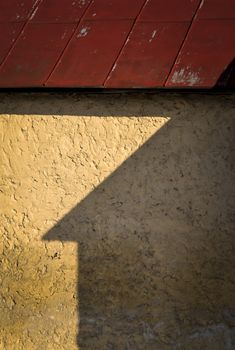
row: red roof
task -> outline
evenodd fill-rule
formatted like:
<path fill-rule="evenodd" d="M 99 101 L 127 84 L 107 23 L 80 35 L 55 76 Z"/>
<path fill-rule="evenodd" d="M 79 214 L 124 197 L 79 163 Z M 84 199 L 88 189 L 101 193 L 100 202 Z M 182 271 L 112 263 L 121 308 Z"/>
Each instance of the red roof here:
<path fill-rule="evenodd" d="M 235 0 L 101 0 L 11 0 L 10 2 L 1 0 L 0 8 L 0 87 L 91 87 L 124 88 L 184 87 L 209 88 L 215 86 L 220 76 L 230 67 L 228 75 L 224 79 L 225 83 L 233 80 L 231 64 L 235 56 Z"/>

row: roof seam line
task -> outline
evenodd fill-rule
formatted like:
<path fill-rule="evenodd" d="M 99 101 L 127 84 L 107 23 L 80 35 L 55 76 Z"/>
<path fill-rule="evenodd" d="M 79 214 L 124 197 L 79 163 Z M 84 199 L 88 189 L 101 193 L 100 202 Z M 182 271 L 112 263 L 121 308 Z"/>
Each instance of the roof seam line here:
<path fill-rule="evenodd" d="M 124 48 L 128 42 L 131 35 L 140 16 L 142 12 L 142 11 L 148 2 L 150 0 L 146 0 L 140 9 L 139 12 L 136 17 L 126 38 L 126 39 L 120 49 L 116 59 L 112 65 L 105 79 L 102 84 L 102 86 L 105 86 L 107 82 L 110 78 L 112 72 L 116 66 L 119 59 L 121 55 Z"/>
<path fill-rule="evenodd" d="M 202 6 L 204 0 L 200 0 L 198 5 L 193 16 L 192 17 L 191 21 L 183 39 L 178 51 L 176 55 L 172 65 L 166 78 L 163 84 L 164 88 L 165 87 L 171 74 L 173 71 L 175 65 L 177 61 L 181 51 L 187 38 L 189 34 L 193 24 L 196 19 L 197 14 L 201 7 L 201 4 Z"/>
<path fill-rule="evenodd" d="M 23 33 L 25 28 L 30 21 L 33 14 L 37 7 L 39 7 L 43 0 L 37 0 L 34 4 L 31 10 L 28 14 L 28 19 L 26 21 L 18 22 L 13 22 L 16 23 L 24 23 L 17 37 L 12 45 L 8 51 L 8 52 L 4 58 L 0 65 L 0 69 L 2 68 L 5 63 L 18 42 L 19 38 L 20 38 L 22 33 Z"/>
<path fill-rule="evenodd" d="M 87 6 L 72 32 L 71 36 L 68 41 L 58 58 L 56 62 L 48 76 L 45 80 L 43 84 L 41 85 L 45 86 L 51 77 L 58 65 L 63 56 L 72 40 L 74 37 L 79 26 L 84 18 L 86 14 L 93 2 L 92 0 L 91 0 L 89 4 Z"/>

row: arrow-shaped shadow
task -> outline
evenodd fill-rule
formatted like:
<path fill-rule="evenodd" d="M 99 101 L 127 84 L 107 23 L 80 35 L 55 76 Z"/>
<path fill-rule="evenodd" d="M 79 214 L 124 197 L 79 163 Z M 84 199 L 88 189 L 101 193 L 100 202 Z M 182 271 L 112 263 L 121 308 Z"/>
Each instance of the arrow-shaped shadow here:
<path fill-rule="evenodd" d="M 198 116 L 187 115 L 170 121 L 127 160 L 90 194 L 64 217 L 44 236 L 44 240 L 74 241 L 78 243 L 79 269 L 78 284 L 80 324 L 78 338 L 79 349 L 212 349 L 214 344 L 227 344 L 232 341 L 231 323 L 234 318 L 235 303 L 232 267 L 234 262 L 232 208 L 234 201 L 234 187 L 232 187 L 232 164 L 233 134 L 231 128 L 231 116 L 212 113 L 208 115 Z"/>

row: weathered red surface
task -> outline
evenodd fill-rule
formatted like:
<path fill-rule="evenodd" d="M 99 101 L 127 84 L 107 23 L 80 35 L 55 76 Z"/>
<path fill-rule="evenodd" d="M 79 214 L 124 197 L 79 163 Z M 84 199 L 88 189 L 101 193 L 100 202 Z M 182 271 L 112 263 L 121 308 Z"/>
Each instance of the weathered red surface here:
<path fill-rule="evenodd" d="M 9 1 L 5 0 L 1 0 L 0 3 L 0 22 L 15 22 L 26 21 L 29 17 L 31 13 L 37 5 L 39 2 L 39 0 L 11 0 Z"/>
<path fill-rule="evenodd" d="M 73 86 L 98 87 L 102 86 L 104 81 L 114 62 L 119 52 L 121 46 L 123 45 L 132 25 L 132 21 L 128 20 L 123 21 L 83 21 L 79 26 L 68 47 L 61 58 L 61 59 L 46 84 L 48 86 Z"/>
<path fill-rule="evenodd" d="M 231 66 L 235 56 L 235 0 L 87 0 L 0 0 L 0 87 L 90 87 L 123 88 L 142 87 L 146 88 L 161 87 L 214 87 L 222 75 L 223 85 L 234 85 L 234 71 Z"/>
<path fill-rule="evenodd" d="M 22 31 L 13 49 L 8 56 L 5 62 L 2 64 L 0 72 L 0 85 L 8 87 L 35 86 L 42 86 L 54 67 L 55 62 L 58 60 L 63 49 L 71 35 L 74 28 L 74 24 L 54 24 L 49 23 L 43 25 L 30 23 L 26 27 L 24 31 Z"/>
<path fill-rule="evenodd" d="M 185 87 L 189 86 L 198 87 L 210 87 L 215 85 L 219 77 L 233 59 L 233 55 L 231 49 L 231 42 L 235 43 L 235 31 L 231 32 L 231 27 L 235 27 L 235 20 L 204 20 L 202 21 L 195 21 L 187 38 L 177 58 L 177 60 L 171 73 L 166 83 L 166 86 L 171 87 Z"/>
<path fill-rule="evenodd" d="M 191 26 L 190 30 L 178 55 L 177 59 L 165 85 L 168 87 L 210 87 L 216 85 L 219 77 L 233 60 L 235 55 L 235 0 L 208 0 L 201 3 Z"/>
<path fill-rule="evenodd" d="M 200 3 L 200 0 L 151 0 L 147 1 L 146 0 L 146 4 L 143 9 L 138 20 L 143 21 L 149 21 L 172 22 L 178 22 L 191 21 L 193 16 L 195 13 Z"/>
<path fill-rule="evenodd" d="M 0 23 L 0 64 L 1 64 L 12 46 L 16 39 L 19 35 L 23 27 L 23 23 L 19 22 L 14 22 L 16 23 Z"/>
<path fill-rule="evenodd" d="M 134 20 L 138 15 L 143 5 L 145 4 L 146 0 L 97 0 L 92 2 L 87 12 L 86 16 L 86 20 L 123 20 L 127 19 Z"/>
<path fill-rule="evenodd" d="M 202 1 L 197 13 L 196 18 L 197 19 L 231 19 L 235 19 L 235 1 L 233 0 L 205 0 L 207 1 Z"/>
<path fill-rule="evenodd" d="M 87 8 L 91 2 L 91 0 L 40 0 L 41 2 L 38 8 L 32 16 L 31 21 L 41 23 L 76 23 L 80 20 L 84 13 Z"/>
<path fill-rule="evenodd" d="M 173 23 L 168 23 L 154 22 L 141 22 L 137 23 L 126 44 L 120 56 L 117 60 L 105 82 L 105 86 L 114 88 L 122 86 L 127 88 L 136 87 L 144 87 L 146 88 L 154 86 L 160 87 L 164 85 L 178 51 L 179 47 L 183 41 L 189 25 L 187 22 Z"/>

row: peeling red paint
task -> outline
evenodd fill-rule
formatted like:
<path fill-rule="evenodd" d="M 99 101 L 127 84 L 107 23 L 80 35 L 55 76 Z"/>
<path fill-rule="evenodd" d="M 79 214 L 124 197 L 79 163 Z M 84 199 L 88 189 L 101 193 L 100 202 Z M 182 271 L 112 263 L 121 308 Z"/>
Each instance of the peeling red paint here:
<path fill-rule="evenodd" d="M 13 0 L 0 2 L 0 87 L 31 87 L 54 86 L 124 88 L 142 87 L 146 88 L 157 87 L 213 87 L 235 57 L 235 0 L 181 0 L 179 5 L 179 0 L 47 0 Z"/>

